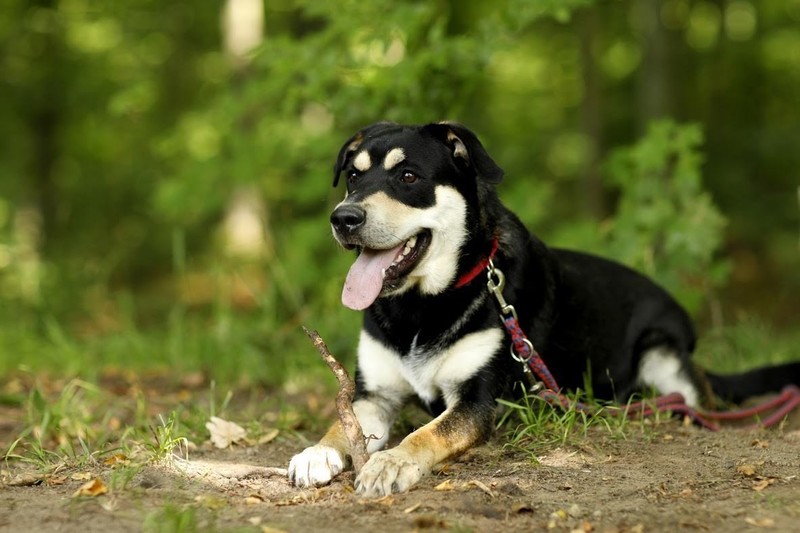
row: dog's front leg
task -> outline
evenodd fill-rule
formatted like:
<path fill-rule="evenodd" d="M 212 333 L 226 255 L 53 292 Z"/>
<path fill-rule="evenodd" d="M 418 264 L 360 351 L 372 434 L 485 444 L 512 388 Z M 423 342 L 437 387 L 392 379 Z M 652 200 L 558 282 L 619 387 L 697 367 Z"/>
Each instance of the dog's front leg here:
<path fill-rule="evenodd" d="M 409 435 L 395 448 L 374 453 L 358 475 L 355 483 L 357 491 L 361 494 L 370 497 L 378 497 L 397 492 L 405 492 L 433 468 L 437 464 L 451 457 L 459 454 L 486 438 L 491 431 L 493 418 L 493 405 L 484 406 L 472 404 L 457 403 L 429 423 Z"/>
<path fill-rule="evenodd" d="M 350 446 L 342 428 L 341 423 L 337 420 L 319 442 L 293 457 L 290 462 L 288 470 L 289 479 L 298 487 L 319 486 L 329 483 L 331 479 L 345 469 L 349 460 Z M 392 400 L 373 394 L 368 394 L 354 402 L 353 409 L 367 440 L 367 452 L 372 453 L 384 446 L 389 436 L 389 430 L 400 405 L 400 400 Z"/>

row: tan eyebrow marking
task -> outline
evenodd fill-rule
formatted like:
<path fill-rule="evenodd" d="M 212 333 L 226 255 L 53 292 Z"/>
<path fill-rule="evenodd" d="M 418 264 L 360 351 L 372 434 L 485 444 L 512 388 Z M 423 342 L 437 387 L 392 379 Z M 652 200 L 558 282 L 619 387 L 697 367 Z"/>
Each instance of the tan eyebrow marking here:
<path fill-rule="evenodd" d="M 362 151 L 358 153 L 353 162 L 354 167 L 359 171 L 364 172 L 368 170 L 372 165 L 371 158 L 369 154 L 366 150 L 362 150 Z"/>
<path fill-rule="evenodd" d="M 392 148 L 386 155 L 383 162 L 383 166 L 385 170 L 390 170 L 400 163 L 405 160 L 405 154 L 403 148 Z"/>

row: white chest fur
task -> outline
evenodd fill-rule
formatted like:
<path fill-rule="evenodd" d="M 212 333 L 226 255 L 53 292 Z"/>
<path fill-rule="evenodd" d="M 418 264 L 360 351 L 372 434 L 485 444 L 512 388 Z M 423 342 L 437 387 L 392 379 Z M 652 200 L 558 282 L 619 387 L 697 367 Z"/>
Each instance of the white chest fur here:
<path fill-rule="evenodd" d="M 501 345 L 504 334 L 498 327 L 473 333 L 467 335 L 445 349 L 434 352 L 427 351 L 421 347 L 412 346 L 411 352 L 402 358 L 398 352 L 387 347 L 362 330 L 358 352 L 358 364 L 366 389 L 384 396 L 393 396 L 399 399 L 414 393 L 427 402 L 433 402 L 441 395 L 448 407 L 455 401 L 454 393 L 458 385 L 471 377 L 487 363 Z"/>

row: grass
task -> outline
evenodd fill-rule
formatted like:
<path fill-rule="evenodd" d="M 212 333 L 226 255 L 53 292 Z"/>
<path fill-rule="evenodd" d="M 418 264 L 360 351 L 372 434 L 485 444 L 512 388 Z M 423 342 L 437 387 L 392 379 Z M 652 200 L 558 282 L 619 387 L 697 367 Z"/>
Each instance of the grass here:
<path fill-rule="evenodd" d="M 162 509 L 150 513 L 145 519 L 143 526 L 143 531 L 150 533 L 192 533 L 204 530 L 211 524 L 201 524 L 197 514 L 197 510 L 192 507 L 180 507 L 170 504 L 166 504 Z"/>
<path fill-rule="evenodd" d="M 506 432 L 508 446 L 529 453 L 534 457 L 539 453 L 554 446 L 579 445 L 593 428 L 607 433 L 613 438 L 624 438 L 634 432 L 650 437 L 655 435 L 660 422 L 670 419 L 667 414 L 658 413 L 646 419 L 629 418 L 609 415 L 607 403 L 598 401 L 592 397 L 590 383 L 585 390 L 567 394 L 571 405 L 565 409 L 553 407 L 537 395 L 527 395 L 517 402 L 497 400 L 504 410 L 497 427 Z M 788 331 L 778 334 L 765 323 L 754 319 L 746 319 L 736 325 L 709 332 L 701 338 L 695 358 L 700 365 L 721 373 L 734 373 L 756 367 L 800 360 L 800 331 Z M 578 401 L 590 407 L 591 414 L 576 408 Z"/>
<path fill-rule="evenodd" d="M 506 446 L 529 454 L 534 459 L 542 452 L 557 446 L 580 445 L 588 436 L 591 430 L 600 430 L 615 439 L 625 438 L 633 431 L 652 437 L 655 429 L 664 418 L 668 418 L 666 414 L 657 413 L 650 417 L 628 417 L 621 414 L 613 414 L 609 409 L 619 407 L 596 399 L 591 396 L 591 387 L 586 387 L 589 392 L 581 390 L 566 394 L 569 403 L 566 408 L 556 407 L 550 404 L 543 398 L 535 394 L 525 393 L 522 399 L 515 402 L 502 399 L 497 400 L 503 411 L 497 424 L 498 429 L 506 433 Z M 628 405 L 640 399 L 631 398 Z"/>
<path fill-rule="evenodd" d="M 225 416 L 235 403 L 234 419 L 255 434 L 266 427 L 292 431 L 296 428 L 318 428 L 321 422 L 314 417 L 322 402 L 333 397 L 336 384 L 299 327 L 288 326 L 268 332 L 269 324 L 258 323 L 265 317 L 259 313 L 239 315 L 219 312 L 209 315 L 181 310 L 173 312 L 163 325 L 149 330 L 135 325 L 134 319 L 122 321 L 126 327 L 116 333 L 82 337 L 50 317 L 36 327 L 0 328 L 1 369 L 6 377 L 0 383 L 0 403 L 21 416 L 12 436 L 0 436 L 1 452 L 6 461 L 24 461 L 44 470 L 67 464 L 78 467 L 117 453 L 135 456 L 134 450 L 148 449 L 149 458 L 163 457 L 186 442 L 207 439 L 205 424 L 211 416 Z M 546 447 L 579 442 L 590 430 L 600 429 L 622 439 L 631 431 L 651 431 L 651 426 L 619 417 L 591 415 L 574 408 L 554 410 L 532 395 L 517 403 L 499 401 L 504 410 L 499 426 L 508 432 L 511 445 L 533 453 Z M 759 365 L 800 359 L 800 332 L 775 332 L 763 323 L 747 319 L 737 325 L 703 335 L 696 358 L 705 367 L 724 372 L 737 371 Z M 355 342 L 356 332 L 338 328 L 338 318 L 325 317 L 320 329 L 341 360 L 353 362 L 343 344 Z M 572 401 L 585 401 L 603 413 L 604 405 L 594 400 L 589 389 L 571 396 Z M 316 408 L 302 404 L 321 383 L 324 388 Z"/>

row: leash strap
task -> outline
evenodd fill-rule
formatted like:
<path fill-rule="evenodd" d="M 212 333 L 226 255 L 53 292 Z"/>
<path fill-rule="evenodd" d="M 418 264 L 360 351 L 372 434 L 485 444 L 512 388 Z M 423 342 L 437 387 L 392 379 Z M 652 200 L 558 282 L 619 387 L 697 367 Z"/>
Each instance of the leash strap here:
<path fill-rule="evenodd" d="M 531 390 L 550 405 L 564 409 L 574 408 L 587 414 L 594 415 L 603 410 L 614 416 L 623 416 L 630 419 L 667 412 L 681 414 L 696 424 L 712 431 L 718 431 L 721 427 L 714 421 L 735 421 L 755 417 L 759 417 L 772 410 L 755 424 L 745 427 L 749 429 L 767 427 L 777 424 L 794 409 L 800 406 L 800 387 L 791 384 L 784 388 L 779 396 L 751 408 L 726 411 L 700 411 L 686 404 L 685 399 L 680 393 L 672 393 L 649 400 L 630 403 L 624 406 L 608 406 L 600 408 L 569 399 L 566 395 L 560 392 L 560 388 L 541 357 L 519 324 L 517 313 L 513 305 L 507 303 L 503 295 L 505 284 L 505 277 L 502 271 L 494 265 L 493 259 L 497 249 L 497 240 L 495 240 L 491 256 L 478 266 L 487 269 L 487 288 L 497 301 L 503 325 L 511 338 L 510 354 L 513 359 L 521 363 L 524 371 L 531 382 Z M 467 283 L 478 275 L 471 272 Z"/>

